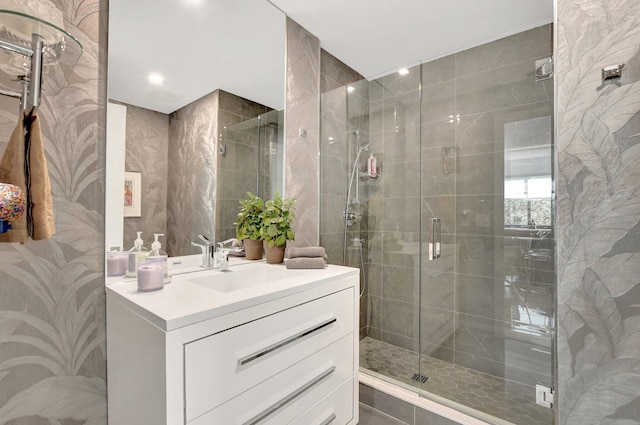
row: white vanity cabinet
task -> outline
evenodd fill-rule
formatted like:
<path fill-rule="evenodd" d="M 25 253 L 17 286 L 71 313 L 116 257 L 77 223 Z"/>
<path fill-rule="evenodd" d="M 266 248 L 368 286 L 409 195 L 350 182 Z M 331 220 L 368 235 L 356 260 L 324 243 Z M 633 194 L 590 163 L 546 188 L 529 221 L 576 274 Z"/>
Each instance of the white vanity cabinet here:
<path fill-rule="evenodd" d="M 226 277 L 213 270 L 182 276 L 157 293 L 136 293 L 134 282 L 118 282 L 107 285 L 108 408 L 110 425 L 168 424 L 215 425 L 291 424 L 302 425 L 342 425 L 358 423 L 358 270 L 331 265 L 325 270 L 286 271 L 282 266 L 261 263 L 232 270 Z M 264 283 L 232 290 L 221 281 L 238 272 L 251 274 L 253 270 L 265 279 Z M 207 281 L 209 276 L 225 290 L 216 290 L 216 283 L 208 287 L 193 283 Z M 275 269 L 278 280 L 268 278 Z"/>

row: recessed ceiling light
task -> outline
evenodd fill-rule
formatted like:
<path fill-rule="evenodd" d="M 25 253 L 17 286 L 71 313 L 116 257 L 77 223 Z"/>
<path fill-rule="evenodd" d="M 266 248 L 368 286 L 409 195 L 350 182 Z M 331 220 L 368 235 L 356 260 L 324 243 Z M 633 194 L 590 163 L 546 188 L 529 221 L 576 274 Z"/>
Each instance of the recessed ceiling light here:
<path fill-rule="evenodd" d="M 355 89 L 353 86 L 348 86 L 347 88 L 348 92 L 352 92 L 356 90 Z"/>
<path fill-rule="evenodd" d="M 164 81 L 164 77 L 160 74 L 156 73 L 150 73 L 148 77 L 148 81 L 152 84 L 157 85 L 162 85 Z"/>
<path fill-rule="evenodd" d="M 398 72 L 401 75 L 407 75 L 409 72 L 410 71 L 406 68 L 401 68 L 403 69 L 399 69 Z"/>
<path fill-rule="evenodd" d="M 328 136 L 328 140 L 330 141 L 333 141 L 334 139 L 334 138 L 330 136 L 329 138 Z"/>

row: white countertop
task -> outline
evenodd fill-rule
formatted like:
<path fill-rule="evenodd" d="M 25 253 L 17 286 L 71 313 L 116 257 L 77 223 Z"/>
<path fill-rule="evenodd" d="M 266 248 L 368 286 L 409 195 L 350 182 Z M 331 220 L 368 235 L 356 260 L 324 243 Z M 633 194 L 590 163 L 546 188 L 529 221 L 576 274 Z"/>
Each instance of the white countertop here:
<path fill-rule="evenodd" d="M 260 261 L 234 265 L 226 272 L 222 272 L 217 269 L 207 269 L 173 276 L 172 281 L 161 290 L 153 292 L 138 292 L 136 279 L 106 278 L 106 294 L 128 305 L 141 315 L 164 331 L 169 331 L 201 321 L 206 320 L 309 289 L 330 279 L 351 277 L 358 274 L 358 269 L 334 265 L 330 265 L 324 269 L 289 270 L 282 264 L 272 265 Z"/>

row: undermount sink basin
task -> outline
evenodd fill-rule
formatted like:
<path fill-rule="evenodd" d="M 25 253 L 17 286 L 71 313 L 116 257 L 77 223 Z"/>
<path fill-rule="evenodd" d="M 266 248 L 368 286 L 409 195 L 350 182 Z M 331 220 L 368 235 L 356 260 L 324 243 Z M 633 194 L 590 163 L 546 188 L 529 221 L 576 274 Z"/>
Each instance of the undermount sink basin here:
<path fill-rule="evenodd" d="M 195 278 L 189 279 L 187 281 L 207 288 L 216 291 L 225 293 L 250 288 L 256 286 L 264 285 L 271 282 L 285 280 L 295 278 L 301 274 L 301 273 L 277 267 L 260 267 L 241 270 L 231 270 L 223 272 L 214 272 L 208 275 Z"/>

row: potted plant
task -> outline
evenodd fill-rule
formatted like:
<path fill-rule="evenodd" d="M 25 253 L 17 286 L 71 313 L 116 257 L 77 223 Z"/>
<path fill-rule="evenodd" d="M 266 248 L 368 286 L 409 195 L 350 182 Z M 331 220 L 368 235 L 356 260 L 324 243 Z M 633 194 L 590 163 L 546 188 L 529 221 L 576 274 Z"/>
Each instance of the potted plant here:
<path fill-rule="evenodd" d="M 241 207 L 237 217 L 237 221 L 233 224 L 236 226 L 236 235 L 237 239 L 243 241 L 246 258 L 249 260 L 257 260 L 262 258 L 263 254 L 263 250 L 261 230 L 263 225 L 264 202 L 263 199 L 255 195 L 251 192 L 247 192 L 249 199 L 240 200 Z"/>
<path fill-rule="evenodd" d="M 282 263 L 284 256 L 284 251 L 288 240 L 294 241 L 295 237 L 295 233 L 292 228 L 293 220 L 295 217 L 294 210 L 295 199 L 287 198 L 283 199 L 276 191 L 275 198 L 266 202 L 264 207 L 262 227 L 261 226 L 260 233 L 263 240 L 267 263 L 274 264 Z"/>

